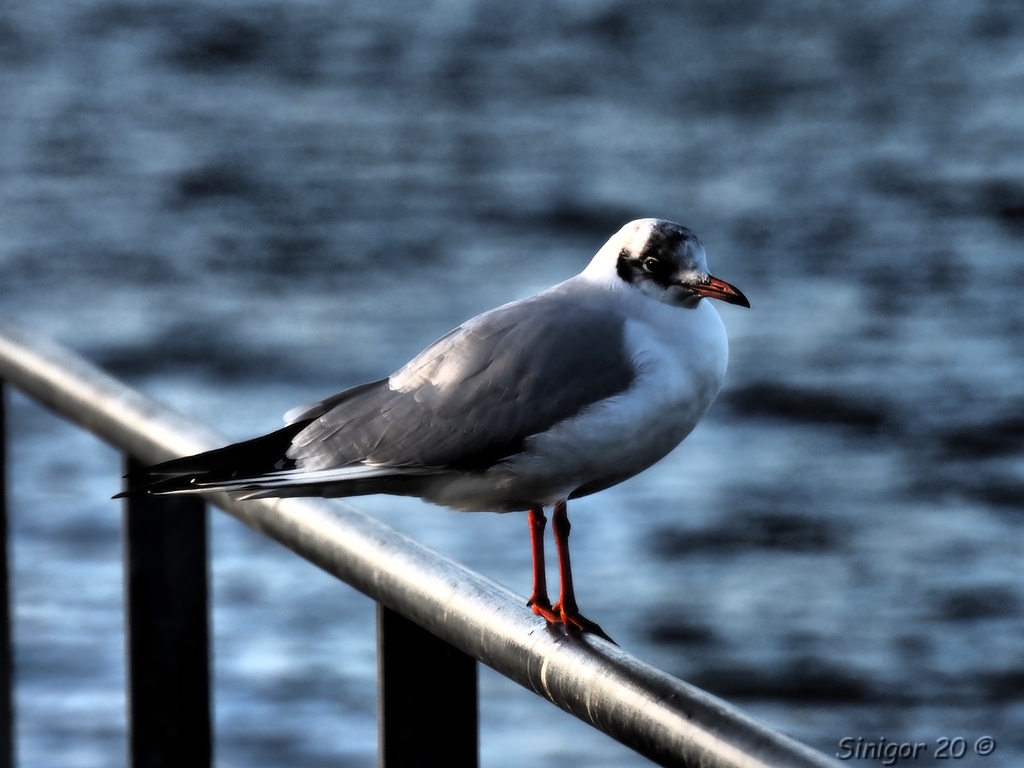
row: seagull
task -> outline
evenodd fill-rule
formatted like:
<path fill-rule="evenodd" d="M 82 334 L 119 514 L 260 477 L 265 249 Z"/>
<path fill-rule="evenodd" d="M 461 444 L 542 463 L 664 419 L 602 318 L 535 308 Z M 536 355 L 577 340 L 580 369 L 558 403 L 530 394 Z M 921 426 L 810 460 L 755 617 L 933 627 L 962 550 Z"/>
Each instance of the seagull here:
<path fill-rule="evenodd" d="M 629 222 L 607 241 L 580 274 L 533 296 L 509 303 L 474 317 L 440 338 L 391 376 L 354 387 L 286 414 L 286 427 L 261 437 L 152 466 L 129 476 L 124 495 L 226 492 L 239 499 L 303 496 L 343 497 L 373 494 L 412 496 L 460 511 L 528 512 L 533 562 L 533 590 L 527 606 L 551 624 L 608 638 L 598 625 L 580 614 L 572 581 L 567 501 L 601 491 L 636 475 L 664 457 L 688 435 L 715 399 L 727 370 L 728 344 L 723 322 L 706 297 L 749 308 L 742 291 L 708 273 L 704 246 L 691 230 L 673 222 L 649 218 Z M 544 558 L 545 507 L 551 508 L 560 579 L 560 599 L 552 605 L 548 595 Z"/>

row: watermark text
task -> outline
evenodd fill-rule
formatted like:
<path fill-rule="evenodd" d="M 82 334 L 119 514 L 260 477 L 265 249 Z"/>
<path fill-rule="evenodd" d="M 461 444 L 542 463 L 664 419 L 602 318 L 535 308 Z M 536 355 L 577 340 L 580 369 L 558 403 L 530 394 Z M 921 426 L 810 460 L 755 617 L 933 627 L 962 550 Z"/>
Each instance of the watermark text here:
<path fill-rule="evenodd" d="M 881 761 L 882 765 L 893 766 L 901 761 L 916 760 L 927 758 L 939 760 L 948 759 L 960 759 L 971 753 L 981 756 L 991 755 L 997 744 L 991 736 L 981 736 L 971 742 L 962 737 L 940 737 L 931 744 L 927 742 L 906 742 L 890 741 L 883 737 L 876 740 L 866 739 L 862 737 L 844 737 L 838 741 L 839 750 L 835 756 L 841 760 L 864 759 Z"/>

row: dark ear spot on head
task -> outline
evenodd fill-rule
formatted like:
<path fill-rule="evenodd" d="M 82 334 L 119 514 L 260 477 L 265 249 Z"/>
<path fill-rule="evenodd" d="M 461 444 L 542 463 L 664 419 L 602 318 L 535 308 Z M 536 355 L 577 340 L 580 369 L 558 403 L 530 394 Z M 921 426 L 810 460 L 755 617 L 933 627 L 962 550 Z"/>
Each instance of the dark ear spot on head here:
<path fill-rule="evenodd" d="M 625 248 L 621 249 L 616 262 L 616 270 L 619 278 L 628 283 L 632 283 L 635 279 L 637 273 L 636 262 L 631 259 L 629 250 Z"/>

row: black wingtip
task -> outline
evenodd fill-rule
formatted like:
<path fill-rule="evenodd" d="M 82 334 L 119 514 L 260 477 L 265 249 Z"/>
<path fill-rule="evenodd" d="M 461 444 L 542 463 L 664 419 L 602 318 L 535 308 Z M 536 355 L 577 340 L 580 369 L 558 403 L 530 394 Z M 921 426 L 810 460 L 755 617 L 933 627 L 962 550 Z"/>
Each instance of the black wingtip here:
<path fill-rule="evenodd" d="M 149 488 L 155 483 L 149 473 L 151 467 L 147 467 L 140 470 L 134 470 L 130 473 L 122 477 L 125 487 L 119 492 L 110 498 L 114 500 L 125 498 L 132 498 L 149 494 Z"/>
<path fill-rule="evenodd" d="M 195 481 L 197 477 L 207 478 L 206 473 L 186 474 L 178 476 L 162 476 L 155 480 L 152 476 L 145 477 L 139 484 L 131 485 L 111 498 L 113 499 L 128 498 L 135 498 L 148 495 L 152 496 L 183 492 L 188 491 L 192 492 L 196 490 Z"/>
<path fill-rule="evenodd" d="M 257 477 L 265 473 L 286 468 L 290 461 L 285 455 L 294 436 L 308 424 L 308 420 L 291 424 L 273 433 L 202 453 L 173 459 L 131 472 L 125 476 L 126 488 L 111 498 L 116 499 L 196 490 L 196 479 L 211 483 L 241 477 Z"/>

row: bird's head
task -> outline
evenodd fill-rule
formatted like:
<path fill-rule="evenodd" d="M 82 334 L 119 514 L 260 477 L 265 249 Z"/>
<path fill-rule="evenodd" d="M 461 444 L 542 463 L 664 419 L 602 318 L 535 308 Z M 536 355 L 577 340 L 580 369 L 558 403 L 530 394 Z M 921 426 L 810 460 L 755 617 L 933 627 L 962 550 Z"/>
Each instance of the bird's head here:
<path fill-rule="evenodd" d="M 743 293 L 728 283 L 708 274 L 704 247 L 692 231 L 676 223 L 657 219 L 640 219 L 627 223 L 603 246 L 584 273 L 605 280 L 618 280 L 654 299 L 675 306 L 695 308 L 703 297 L 715 298 L 728 303 L 746 307 L 751 306 Z"/>

